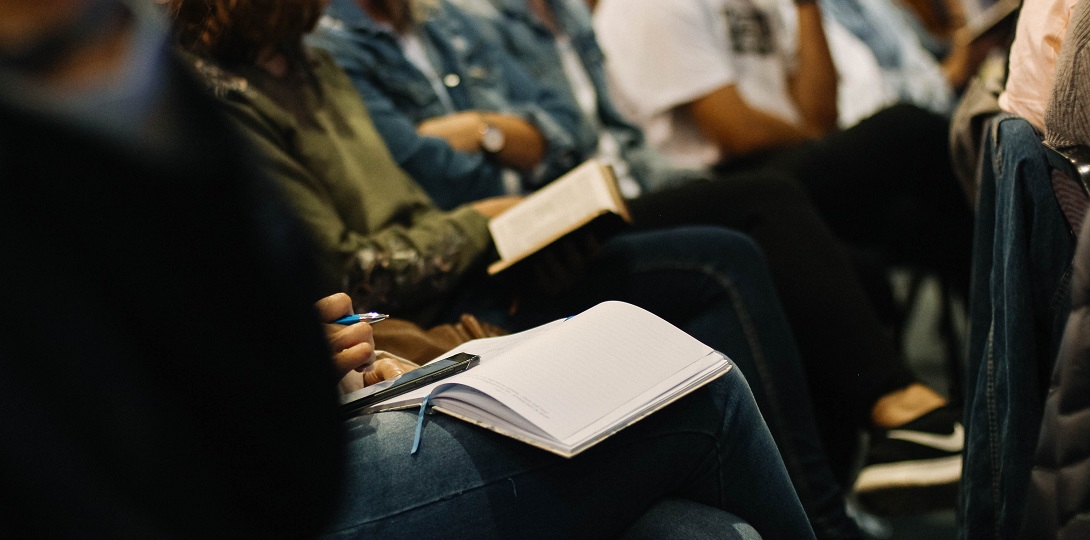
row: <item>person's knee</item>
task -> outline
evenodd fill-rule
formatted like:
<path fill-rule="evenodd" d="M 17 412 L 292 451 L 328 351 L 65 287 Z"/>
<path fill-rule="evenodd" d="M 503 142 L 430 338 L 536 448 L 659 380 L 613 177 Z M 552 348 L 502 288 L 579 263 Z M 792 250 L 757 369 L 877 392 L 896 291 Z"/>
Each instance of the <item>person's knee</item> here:
<path fill-rule="evenodd" d="M 763 251 L 753 238 L 743 233 L 731 229 L 716 227 L 701 227 L 693 230 L 694 239 L 691 253 L 695 256 L 699 256 L 706 262 L 720 271 L 733 274 L 767 273 L 765 256 Z"/>

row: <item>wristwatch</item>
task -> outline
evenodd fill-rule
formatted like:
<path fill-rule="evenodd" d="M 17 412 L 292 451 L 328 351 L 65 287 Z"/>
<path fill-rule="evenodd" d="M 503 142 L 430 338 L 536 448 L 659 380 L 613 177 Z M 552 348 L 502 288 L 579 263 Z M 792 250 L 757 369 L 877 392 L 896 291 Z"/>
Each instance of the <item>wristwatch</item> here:
<path fill-rule="evenodd" d="M 506 138 L 503 131 L 489 122 L 485 121 L 480 130 L 480 146 L 483 151 L 488 154 L 494 154 L 500 152 L 504 147 L 506 142 Z"/>

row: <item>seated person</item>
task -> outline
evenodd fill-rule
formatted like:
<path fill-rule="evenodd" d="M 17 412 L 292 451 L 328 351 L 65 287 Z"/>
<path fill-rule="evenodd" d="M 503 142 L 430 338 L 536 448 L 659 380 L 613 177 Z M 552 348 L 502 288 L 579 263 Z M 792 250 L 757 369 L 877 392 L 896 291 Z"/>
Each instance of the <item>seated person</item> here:
<path fill-rule="evenodd" d="M 961 91 L 976 72 L 988 51 L 1004 38 L 1000 33 L 972 41 L 967 28 L 962 28 L 951 36 L 951 49 L 939 59 L 927 49 L 913 25 L 916 15 L 900 2 L 889 0 L 820 0 L 824 26 L 831 54 L 838 73 L 837 106 L 840 127 L 846 128 L 894 103 L 909 103 L 944 116 L 949 116 Z M 783 11 L 789 27 L 795 11 L 791 9 Z"/>
<path fill-rule="evenodd" d="M 10 331 L 0 343 L 0 422 L 3 432 L 0 536 L 85 537 L 89 536 L 287 538 L 310 537 L 320 532 L 389 538 L 419 538 L 431 534 L 450 538 L 618 536 L 635 522 L 638 532 L 655 529 L 650 517 L 696 532 L 750 538 L 812 538 L 812 533 L 739 369 L 614 436 L 613 441 L 569 461 L 450 418 L 435 418 L 424 433 L 427 451 L 410 460 L 401 437 L 413 414 L 387 413 L 339 421 L 332 386 L 335 374 L 368 363 L 373 346 L 367 324 L 339 327 L 324 340 L 320 325 L 352 309 L 345 295 L 310 303 L 320 284 L 306 235 L 266 178 L 256 177 L 236 136 L 182 68 L 166 57 L 160 21 L 148 18 L 146 2 L 58 3 L 0 0 L 0 175 L 4 176 L 0 234 L 6 247 L 3 313 Z M 129 114 L 99 116 L 92 106 L 110 102 Z M 334 524 L 327 519 L 339 501 L 343 507 Z M 744 530 L 728 509 L 753 526 Z"/>
<path fill-rule="evenodd" d="M 786 172 L 801 183 L 815 206 L 838 237 L 855 247 L 879 252 L 886 265 L 906 265 L 931 271 L 942 277 L 960 294 L 967 290 L 972 227 L 969 207 L 958 192 L 946 145 L 948 126 L 946 118 L 913 106 L 899 105 L 882 110 L 845 131 L 837 131 L 837 75 L 823 32 L 821 13 L 815 0 L 799 0 L 794 10 L 796 26 L 784 23 L 779 0 L 683 0 L 666 3 L 643 0 L 599 1 L 594 17 L 595 31 L 606 55 L 610 88 L 622 111 L 643 128 L 651 144 L 682 165 L 736 171 L 770 168 Z"/>
<path fill-rule="evenodd" d="M 570 102 L 551 90 L 534 83 L 506 57 L 486 48 L 440 44 L 428 34 L 411 31 L 397 34 L 384 25 L 373 24 L 359 30 L 358 40 L 374 47 L 369 65 L 352 65 L 349 70 L 373 69 L 386 70 L 390 77 L 376 81 L 374 87 L 360 88 L 373 120 L 398 165 L 421 184 L 440 208 L 451 209 L 463 203 L 493 196 L 525 192 L 551 180 L 582 162 L 595 140 L 591 134 L 578 131 L 578 114 Z M 424 2 L 410 8 L 408 4 L 375 2 L 376 9 L 389 10 L 393 20 L 406 17 L 410 9 L 423 13 L 442 8 L 438 3 Z M 471 21 L 467 19 L 452 19 L 444 32 L 474 32 Z M 474 62 L 474 70 L 451 70 L 446 64 L 467 58 Z M 390 99 L 386 87 L 412 87 L 412 93 Z M 421 112 L 415 118 L 405 118 L 402 112 L 406 100 Z M 403 56 L 402 49 L 412 52 Z"/>
<path fill-rule="evenodd" d="M 422 433 L 421 452 L 414 456 L 405 449 L 417 428 L 417 411 L 394 411 L 355 417 L 348 421 L 349 452 L 346 485 L 371 488 L 349 488 L 328 531 L 336 538 L 415 538 L 428 533 L 453 538 L 508 537 L 614 537 L 630 528 L 643 532 L 649 515 L 668 522 L 654 527 L 675 530 L 685 521 L 699 534 L 733 536 L 734 530 L 755 532 L 766 538 L 814 537 L 775 448 L 739 370 L 733 369 L 722 378 L 625 429 L 612 438 L 568 460 L 444 415 L 434 415 Z M 349 345 L 336 361 L 343 371 L 359 363 L 369 385 L 416 366 L 386 358 L 371 364 L 365 353 L 375 350 L 366 322 L 347 327 L 326 324 L 332 350 Z M 340 293 L 319 301 L 319 318 L 330 322 L 352 312 L 351 298 Z M 660 503 L 667 497 L 686 502 L 669 511 Z M 742 458 L 732 457 L 730 467 L 708 465 L 725 462 L 728 452 L 742 452 Z M 772 485 L 757 487 L 764 479 L 764 467 L 771 467 Z M 744 501 L 750 491 L 763 502 Z M 786 512 L 787 523 L 778 523 L 778 512 Z M 614 488 L 594 485 L 599 481 L 612 483 Z M 390 478 L 386 471 L 398 471 L 397 479 Z M 674 461 L 668 467 L 660 459 Z"/>
<path fill-rule="evenodd" d="M 423 20 L 412 19 L 415 3 L 398 0 L 335 0 L 311 42 L 328 48 L 346 69 L 364 100 L 398 119 L 386 124 L 400 126 L 398 134 L 385 137 L 390 144 L 434 112 L 417 104 L 441 99 L 432 94 L 425 99 L 414 98 L 424 77 L 406 52 L 393 58 L 397 27 L 436 40 L 434 47 L 460 42 L 466 51 L 487 51 L 498 56 L 494 43 L 485 40 L 500 34 L 512 60 L 529 65 L 524 71 L 537 75 L 536 84 L 550 86 L 554 92 L 569 95 L 590 90 L 584 85 L 574 92 L 570 80 L 580 77 L 578 63 L 594 86 L 592 99 L 579 100 L 584 117 L 583 129 L 619 143 L 613 153 L 604 144 L 598 153 L 630 175 L 636 190 L 657 189 L 629 201 L 636 228 L 646 230 L 675 225 L 713 224 L 737 228 L 754 237 L 768 257 L 772 275 L 799 344 L 822 430 L 822 440 L 842 481 L 846 481 L 859 428 L 882 430 L 922 419 L 926 429 L 951 434 L 960 414 L 932 389 L 916 382 L 866 297 L 845 254 L 797 185 L 781 176 L 762 174 L 733 175 L 708 182 L 694 181 L 668 188 L 655 177 L 673 169 L 673 178 L 711 176 L 711 170 L 686 170 L 672 164 L 645 144 L 642 134 L 622 118 L 610 101 L 586 10 L 577 2 L 505 2 L 491 10 L 505 15 L 500 24 L 484 26 L 466 21 L 468 15 L 447 2 L 438 3 Z M 500 84 L 476 66 L 477 58 L 466 54 L 432 68 L 489 89 Z M 580 58 L 563 59 L 554 40 L 557 34 L 568 34 Z M 893 455 L 878 448 L 874 455 L 888 455 L 874 466 L 914 460 L 915 456 Z M 881 483 L 874 491 L 913 492 L 917 486 Z M 953 489 L 958 476 L 956 468 L 945 472 L 939 483 Z M 384 26 L 391 13 L 401 13 L 404 20 Z M 758 391 L 761 410 L 775 410 Z M 387 76 L 391 65 L 404 72 L 397 78 Z M 807 475 L 797 474 L 788 465 L 796 481 L 806 481 Z M 443 165 L 436 161 L 427 171 L 440 171 Z M 484 107 L 490 104 L 469 102 L 466 107 Z M 814 502 L 803 493 L 803 500 L 809 509 Z M 772 426 L 778 441 L 783 435 Z M 502 108 L 518 108 L 515 102 Z M 948 461 L 957 451 L 942 457 Z"/>

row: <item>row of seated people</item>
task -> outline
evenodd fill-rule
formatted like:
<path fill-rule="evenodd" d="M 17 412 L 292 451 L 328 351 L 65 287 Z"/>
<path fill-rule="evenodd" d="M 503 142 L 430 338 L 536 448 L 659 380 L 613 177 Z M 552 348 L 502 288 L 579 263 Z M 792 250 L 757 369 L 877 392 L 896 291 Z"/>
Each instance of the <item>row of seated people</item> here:
<path fill-rule="evenodd" d="M 412 456 L 405 445 L 416 420 L 410 413 L 384 413 L 342 421 L 336 411 L 335 382 L 356 367 L 380 378 L 399 370 L 373 364 L 375 342 L 368 324 L 321 326 L 353 310 L 348 295 L 329 295 L 328 271 L 307 230 L 265 171 L 300 167 L 293 155 L 276 160 L 277 149 L 245 131 L 250 145 L 170 52 L 158 6 L 143 2 L 51 3 L 6 0 L 0 4 L 0 154 L 5 321 L 12 325 L 0 342 L 0 423 L 3 427 L 0 537 L 298 538 L 323 533 L 338 537 L 591 538 L 709 532 L 726 537 L 813 538 L 813 532 L 741 371 L 737 369 L 579 456 L 568 460 L 452 419 L 435 419 L 423 433 L 423 452 Z M 396 168 L 347 83 L 307 63 L 291 64 L 293 80 L 330 114 L 290 116 L 271 100 L 266 110 L 274 120 L 339 122 L 340 132 L 272 131 L 268 135 L 325 150 L 344 131 L 347 149 L 364 153 L 359 162 L 326 162 L 377 182 L 367 187 L 374 201 L 389 200 L 389 213 L 374 218 L 401 222 L 373 235 L 374 254 L 408 254 L 373 282 L 390 290 L 456 289 L 424 270 L 468 271 L 441 261 L 415 259 L 413 248 L 431 244 L 437 257 L 447 257 L 446 241 L 470 264 L 487 250 L 478 210 L 442 213 Z M 181 32 L 227 22 L 214 35 L 253 53 L 277 51 L 249 58 L 275 72 L 282 50 L 301 52 L 301 40 L 322 9 L 318 2 L 218 2 L 202 5 L 173 3 Z M 772 349 L 788 334 L 755 248 L 738 234 L 708 230 L 694 250 L 721 248 L 740 257 L 710 275 L 736 282 Z M 715 324 L 728 319 L 734 307 L 721 297 L 677 289 L 676 294 L 696 300 L 685 308 Z M 406 284 L 396 264 L 419 265 L 423 282 Z M 723 329 L 722 344 L 746 347 L 745 332 Z M 259 102 L 265 95 L 233 88 Z M 634 285 L 657 286 L 654 275 Z M 435 225 L 422 231 L 415 219 Z"/>
<path fill-rule="evenodd" d="M 810 62 L 812 78 L 786 77 L 778 83 L 798 125 L 756 108 L 745 125 L 754 133 L 764 116 L 781 138 L 739 152 L 726 133 L 692 125 L 716 145 L 707 162 L 675 166 L 652 150 L 638 130 L 625 124 L 629 138 L 604 136 L 613 113 L 599 63 L 569 55 L 595 51 L 569 47 L 562 80 L 586 78 L 577 90 L 592 90 L 591 99 L 569 100 L 565 83 L 552 90 L 525 73 L 497 44 L 528 48 L 532 43 L 512 37 L 537 23 L 538 37 L 563 38 L 560 23 L 589 19 L 557 17 L 544 3 L 506 3 L 503 13 L 528 15 L 491 26 L 459 12 L 452 5 L 397 2 L 338 2 L 330 6 L 315 42 L 332 50 L 349 77 L 301 41 L 324 9 L 320 1 L 296 5 L 171 1 L 179 44 L 257 153 L 261 176 L 274 179 L 316 239 L 322 272 L 316 291 L 349 290 L 357 306 L 384 309 L 428 325 L 470 311 L 513 331 L 553 319 L 611 297 L 647 306 L 732 357 L 754 383 L 754 394 L 790 475 L 773 482 L 783 464 L 765 459 L 772 440 L 745 401 L 716 404 L 748 411 L 734 428 L 754 434 L 744 451 L 725 443 L 719 453 L 746 452 L 746 458 L 721 471 L 687 471 L 699 458 L 670 456 L 665 448 L 621 452 L 559 466 L 565 490 L 550 506 L 563 505 L 567 520 L 528 511 L 534 501 L 509 501 L 510 516 L 493 511 L 459 523 L 465 532 L 614 535 L 641 516 L 666 514 L 725 526 L 709 505 L 735 512 L 768 537 L 835 537 L 858 535 L 843 513 L 843 494 L 822 446 L 836 464 L 848 462 L 844 443 L 860 429 L 951 431 L 957 416 L 934 391 L 914 381 L 868 304 L 837 238 L 879 246 L 891 260 L 924 264 L 955 275 L 966 259 L 967 210 L 951 192 L 955 184 L 941 158 L 945 121 L 916 108 L 893 108 L 835 134 L 835 85 L 827 48 L 799 44 L 800 53 L 826 52 Z M 606 242 L 586 269 L 558 292 L 487 280 L 478 271 L 490 248 L 484 224 L 518 198 L 478 198 L 524 192 L 594 154 L 611 160 L 629 181 L 637 230 Z M 436 470 L 472 466 L 438 460 L 426 466 L 396 463 L 392 448 L 412 420 L 389 414 L 354 421 L 345 502 L 333 528 L 346 534 L 414 535 L 484 502 L 466 497 L 425 509 Z M 711 94 L 686 96 L 652 114 L 647 130 L 662 135 L 663 116 L 740 125 L 708 112 L 746 104 L 732 73 L 709 71 L 705 58 L 701 75 L 719 79 Z M 615 502 L 624 509 L 605 508 L 597 501 L 613 478 L 598 470 L 604 460 L 621 476 L 632 473 L 626 456 L 673 464 L 659 472 L 666 478 L 697 477 L 694 483 Z M 525 475 L 530 484 L 549 458 L 510 448 L 495 452 L 496 440 L 450 423 L 459 444 L 480 449 L 492 461 L 513 463 L 498 478 Z M 370 328 L 354 328 L 331 337 L 345 369 L 371 356 Z M 81 123 L 99 123 L 116 138 L 131 137 L 123 121 L 142 112 L 82 111 Z M 798 5 L 799 36 L 819 36 L 821 22 L 813 2 Z M 481 496 L 496 505 L 497 482 L 450 478 L 457 493 L 486 485 Z M 352 307 L 340 297 L 320 303 L 324 320 L 332 320 Z M 706 415 L 672 409 L 658 424 L 677 424 L 682 416 L 712 426 Z M 56 103 L 22 95 L 15 88 L 13 102 L 32 112 Z M 708 393 L 745 397 L 737 374 Z M 878 179 L 862 158 L 904 164 Z M 670 173 L 667 184 L 648 184 L 640 165 Z M 137 16 L 136 35 L 154 41 L 154 25 Z M 677 507 L 652 503 L 677 495 L 703 504 Z M 185 99 L 145 101 L 157 115 Z M 483 149 L 484 132 L 498 130 L 506 141 Z M 769 269 L 749 240 L 723 226 L 751 234 L 766 254 Z M 274 339 L 266 332 L 252 338 L 283 344 L 299 330 Z M 287 235 L 286 227 L 264 218 L 260 225 Z M 201 145 L 220 159 L 236 174 L 240 165 Z M 166 113 L 157 128 L 185 122 Z M 148 147 L 171 141 L 155 130 Z M 129 16 L 92 23 L 136 24 Z M 413 108 L 443 108 L 424 119 Z M 456 64 L 459 53 L 482 63 Z M 647 52 L 612 55 L 647 60 Z M 712 498 L 705 482 L 721 483 Z M 525 85 L 489 75 L 502 72 Z M 817 420 L 806 406 L 811 392 Z M 592 485 L 597 497 L 580 499 Z M 189 241 L 195 259 L 203 248 Z M 213 308 L 224 300 L 204 298 Z M 726 478 L 737 490 L 722 490 Z"/>
<path fill-rule="evenodd" d="M 518 194 L 535 188 L 590 156 L 599 157 L 619 170 L 637 231 L 683 226 L 720 226 L 744 232 L 760 244 L 795 338 L 815 408 L 821 441 L 830 463 L 826 468 L 812 441 L 789 442 L 806 434 L 785 398 L 794 386 L 782 375 L 759 381 L 756 397 L 786 455 L 789 470 L 816 524 L 836 524 L 818 535 L 838 536 L 847 528 L 842 499 L 859 430 L 876 431 L 871 459 L 859 480 L 860 492 L 901 491 L 897 477 L 951 494 L 961 468 L 958 447 L 926 463 L 896 463 L 923 460 L 899 441 L 884 445 L 883 431 L 895 426 L 953 435 L 959 414 L 933 390 L 917 382 L 870 305 L 840 239 L 879 250 L 888 261 L 923 265 L 963 280 L 968 275 L 969 211 L 952 178 L 945 150 L 947 125 L 943 117 L 916 107 L 891 107 L 837 134 L 836 74 L 823 38 L 816 5 L 798 6 L 800 33 L 815 41 L 799 42 L 800 63 L 810 67 L 791 77 L 786 59 L 767 43 L 785 41 L 785 36 L 766 34 L 738 60 L 724 39 L 728 25 L 716 3 L 624 4 L 615 15 L 604 2 L 597 9 L 626 36 L 610 57 L 613 70 L 622 59 L 642 60 L 628 87 L 647 92 L 626 102 L 657 105 L 655 110 L 630 112 L 645 122 L 646 131 L 628 123 L 614 105 L 586 6 L 575 2 L 462 2 L 466 10 L 447 2 L 332 2 L 309 42 L 328 51 L 347 74 L 394 159 L 442 208 L 453 209 L 482 197 Z M 732 352 L 748 374 L 768 373 L 769 355 Z M 325 225 L 328 237 L 339 242 L 347 215 Z M 363 307 L 379 303 L 351 283 L 347 286 Z M 503 132 L 504 145 L 488 148 L 490 131 Z M 493 316 L 490 322 L 518 329 L 523 323 Z M 929 505 L 944 499 L 917 494 L 912 499 Z"/>

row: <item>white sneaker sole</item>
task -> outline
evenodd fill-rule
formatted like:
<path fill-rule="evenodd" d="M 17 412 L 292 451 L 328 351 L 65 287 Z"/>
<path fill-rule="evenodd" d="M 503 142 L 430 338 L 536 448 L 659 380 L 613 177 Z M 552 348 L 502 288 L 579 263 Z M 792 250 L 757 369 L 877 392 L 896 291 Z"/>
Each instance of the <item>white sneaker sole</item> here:
<path fill-rule="evenodd" d="M 956 483 L 960 479 L 962 464 L 961 454 L 945 458 L 917 461 L 902 462 L 869 466 L 862 470 L 855 484 L 855 491 L 859 493 L 883 489 L 940 485 Z"/>

